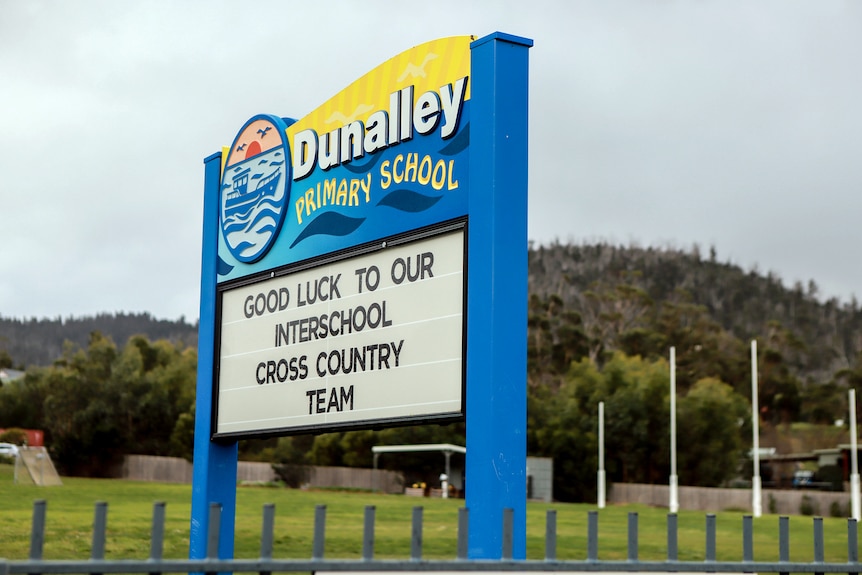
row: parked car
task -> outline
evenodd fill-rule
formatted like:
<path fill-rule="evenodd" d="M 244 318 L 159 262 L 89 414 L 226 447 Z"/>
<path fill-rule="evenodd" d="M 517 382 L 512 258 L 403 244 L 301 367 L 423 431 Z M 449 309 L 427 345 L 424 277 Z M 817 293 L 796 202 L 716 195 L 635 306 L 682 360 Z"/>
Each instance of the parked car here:
<path fill-rule="evenodd" d="M 0 457 L 17 457 L 19 453 L 18 447 L 16 445 L 8 443 L 0 443 Z"/>
<path fill-rule="evenodd" d="M 811 487 L 814 481 L 814 472 L 807 470 L 799 470 L 795 472 L 793 479 L 793 488 L 804 488 Z"/>

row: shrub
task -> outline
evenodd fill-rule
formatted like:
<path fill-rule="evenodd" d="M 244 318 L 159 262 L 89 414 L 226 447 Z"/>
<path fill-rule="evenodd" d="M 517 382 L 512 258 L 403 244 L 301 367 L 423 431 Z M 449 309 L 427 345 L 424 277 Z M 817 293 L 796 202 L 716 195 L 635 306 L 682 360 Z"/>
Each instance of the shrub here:
<path fill-rule="evenodd" d="M 850 517 L 850 507 L 851 505 L 849 501 L 844 505 L 837 501 L 833 501 L 830 505 L 830 516 L 838 518 L 846 517 Z"/>
<path fill-rule="evenodd" d="M 800 504 L 800 515 L 811 516 L 816 515 L 818 511 L 816 502 L 811 497 L 807 495 L 803 495 Z"/>
<path fill-rule="evenodd" d="M 10 428 L 0 433 L 0 443 L 11 443 L 20 446 L 27 445 L 27 434 L 23 429 L 17 428 Z"/>
<path fill-rule="evenodd" d="M 298 488 L 308 481 L 310 474 L 310 470 L 309 466 L 289 464 L 273 464 L 272 468 L 279 478 L 287 487 Z"/>

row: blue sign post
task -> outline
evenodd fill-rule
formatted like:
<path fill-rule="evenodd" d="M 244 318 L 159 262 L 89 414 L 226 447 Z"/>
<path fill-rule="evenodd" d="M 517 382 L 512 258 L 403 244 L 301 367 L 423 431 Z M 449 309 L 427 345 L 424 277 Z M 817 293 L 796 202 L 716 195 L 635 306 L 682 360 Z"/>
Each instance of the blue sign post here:
<path fill-rule="evenodd" d="M 232 558 L 236 502 L 237 438 L 467 419 L 466 504 L 470 511 L 469 558 L 502 558 L 504 509 L 513 510 L 513 559 L 526 556 L 526 395 L 528 51 L 533 41 L 497 32 L 476 41 L 467 37 L 442 38 L 410 49 L 381 65 L 298 122 L 261 114 L 246 122 L 230 148 L 205 160 L 204 215 L 190 558 L 207 558 L 210 505 L 221 506 L 218 557 Z"/>
<path fill-rule="evenodd" d="M 468 312 L 466 501 L 470 514 L 468 557 L 487 559 L 501 558 L 503 509 L 513 509 L 513 558 L 524 559 L 526 551 L 526 394 L 527 253 L 528 50 L 533 41 L 496 32 L 472 43 L 472 97 L 469 226 Z"/>
<path fill-rule="evenodd" d="M 222 507 L 219 538 L 219 557 L 233 558 L 236 497 L 237 442 L 218 443 L 211 441 L 211 430 L 213 399 L 215 325 L 218 227 L 219 215 L 219 195 L 222 154 L 218 153 L 205 158 L 204 206 L 203 215 L 201 290 L 196 397 L 195 432 L 192 503 L 189 556 L 192 560 L 206 558 L 209 522 L 209 506 L 214 502 Z"/>

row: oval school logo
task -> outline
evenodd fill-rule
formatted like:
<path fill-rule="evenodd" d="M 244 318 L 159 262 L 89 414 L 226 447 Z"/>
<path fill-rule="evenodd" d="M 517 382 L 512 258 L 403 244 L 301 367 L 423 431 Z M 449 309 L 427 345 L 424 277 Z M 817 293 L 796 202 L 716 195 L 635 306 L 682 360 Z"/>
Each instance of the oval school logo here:
<path fill-rule="evenodd" d="M 220 220 L 223 237 L 231 254 L 239 261 L 249 263 L 259 260 L 267 253 L 277 237 L 283 222 L 290 193 L 290 183 L 292 179 L 290 153 L 285 131 L 287 127 L 286 121 L 271 115 L 257 115 L 249 120 L 238 133 L 228 153 L 222 174 L 220 205 Z"/>

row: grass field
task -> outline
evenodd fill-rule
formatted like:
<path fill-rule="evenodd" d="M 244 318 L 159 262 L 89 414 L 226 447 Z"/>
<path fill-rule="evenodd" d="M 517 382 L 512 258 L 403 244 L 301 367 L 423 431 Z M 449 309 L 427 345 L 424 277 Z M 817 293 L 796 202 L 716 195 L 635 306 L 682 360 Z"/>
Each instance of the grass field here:
<path fill-rule="evenodd" d="M 153 503 L 166 502 L 165 558 L 187 557 L 190 514 L 191 486 L 111 480 L 64 478 L 64 486 L 40 488 L 30 484 L 14 484 L 12 466 L 0 463 L 0 557 L 11 560 L 28 557 L 33 501 L 47 501 L 47 524 L 44 551 L 45 559 L 87 559 L 90 555 L 95 502 L 108 502 L 107 557 L 112 558 L 144 558 L 148 556 Z M 276 504 L 275 558 L 311 558 L 315 505 L 327 505 L 326 558 L 360 558 L 364 508 L 369 505 L 376 507 L 375 556 L 379 558 L 409 558 L 412 508 L 419 505 L 424 506 L 423 558 L 452 559 L 456 556 L 458 510 L 464 500 L 420 499 L 396 495 L 330 491 L 306 491 L 272 487 L 238 487 L 235 545 L 236 558 L 256 558 L 259 554 L 262 507 L 268 503 Z M 607 507 L 599 512 L 599 560 L 626 559 L 628 513 L 637 511 L 639 530 L 638 559 L 663 561 L 666 557 L 666 509 L 628 505 Z M 557 510 L 557 554 L 559 559 L 585 559 L 586 551 L 587 514 L 596 506 L 583 504 L 528 504 L 527 531 L 527 558 L 543 559 L 545 519 L 548 508 Z M 698 561 L 705 559 L 705 513 L 683 511 L 679 513 L 679 560 Z M 742 560 L 742 511 L 717 513 L 717 560 L 736 561 Z M 754 521 L 754 560 L 775 561 L 778 557 L 778 516 L 766 515 Z M 811 561 L 813 557 L 813 530 L 811 517 L 790 517 L 790 561 Z M 847 560 L 847 520 L 824 517 L 825 561 L 842 562 Z"/>

